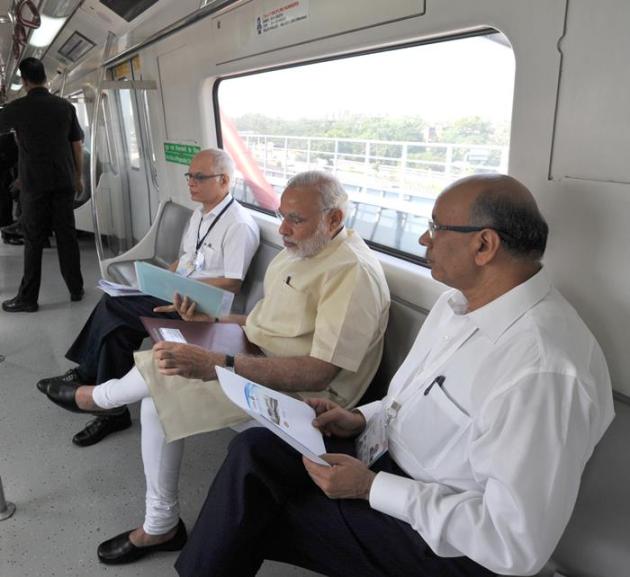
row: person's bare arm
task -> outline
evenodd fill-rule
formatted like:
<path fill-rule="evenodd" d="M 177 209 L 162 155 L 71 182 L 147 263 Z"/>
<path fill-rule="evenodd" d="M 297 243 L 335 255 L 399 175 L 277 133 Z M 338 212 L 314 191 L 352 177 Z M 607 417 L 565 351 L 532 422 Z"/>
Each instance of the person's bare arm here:
<path fill-rule="evenodd" d="M 83 142 L 80 140 L 71 142 L 74 163 L 75 169 L 75 188 L 77 193 L 83 193 Z"/>
<path fill-rule="evenodd" d="M 326 388 L 340 369 L 332 364 L 309 356 L 291 357 L 257 357 L 238 354 L 235 359 L 234 370 L 239 375 L 275 389 L 288 392 L 305 391 L 320 391 Z M 225 366 L 225 354 L 205 350 L 197 346 L 164 341 L 158 343 L 153 347 L 154 357 L 161 372 L 167 375 L 175 375 L 206 380 L 216 379 L 214 365 Z"/>

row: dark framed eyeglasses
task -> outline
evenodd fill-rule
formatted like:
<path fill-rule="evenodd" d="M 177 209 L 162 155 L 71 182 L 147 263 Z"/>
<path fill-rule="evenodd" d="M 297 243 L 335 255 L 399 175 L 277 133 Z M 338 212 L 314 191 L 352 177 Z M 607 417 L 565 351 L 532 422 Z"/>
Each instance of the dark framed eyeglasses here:
<path fill-rule="evenodd" d="M 212 174 L 208 175 L 201 173 L 192 173 L 186 172 L 184 175 L 188 183 L 192 181 L 199 183 L 203 182 L 209 179 L 224 176 L 223 174 Z"/>
<path fill-rule="evenodd" d="M 512 236 L 508 233 L 497 229 L 491 226 L 474 226 L 444 225 L 438 224 L 431 220 L 427 220 L 427 226 L 429 237 L 433 240 L 436 231 L 448 231 L 462 233 L 478 232 L 487 229 L 493 230 L 502 237 L 505 236 Z"/>

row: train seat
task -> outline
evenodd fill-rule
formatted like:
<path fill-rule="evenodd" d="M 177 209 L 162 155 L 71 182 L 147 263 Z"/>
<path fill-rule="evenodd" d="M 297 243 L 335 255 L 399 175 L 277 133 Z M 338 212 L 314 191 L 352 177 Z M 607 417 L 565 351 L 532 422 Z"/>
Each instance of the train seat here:
<path fill-rule="evenodd" d="M 630 404 L 627 399 L 617 395 L 615 402 L 616 416 L 586 466 L 573 515 L 551 559 L 539 577 L 550 577 L 554 575 L 565 577 L 620 577 L 627 574 L 630 566 L 630 502 L 627 497 L 630 484 L 630 462 L 627 451 L 627 443 L 630 438 Z"/>
<path fill-rule="evenodd" d="M 122 284 L 133 285 L 137 283 L 134 265 L 134 261 L 145 261 L 165 269 L 178 258 L 181 241 L 192 212 L 190 208 L 185 207 L 170 200 L 160 203 L 155 220 L 146 235 L 131 249 L 116 257 L 102 261 L 101 270 L 108 279 Z"/>

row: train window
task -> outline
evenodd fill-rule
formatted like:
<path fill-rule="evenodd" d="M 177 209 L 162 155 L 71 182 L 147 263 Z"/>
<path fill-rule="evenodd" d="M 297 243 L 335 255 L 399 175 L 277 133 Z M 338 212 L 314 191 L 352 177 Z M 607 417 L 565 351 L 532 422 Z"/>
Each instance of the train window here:
<path fill-rule="evenodd" d="M 446 185 L 467 174 L 507 171 L 514 74 L 514 55 L 506 37 L 493 30 L 479 35 L 444 39 L 437 41 L 223 79 L 215 87 L 215 98 L 220 117 L 222 144 L 236 160 L 239 171 L 235 195 L 248 204 L 272 210 L 287 179 L 298 172 L 315 168 L 332 171 L 340 178 L 351 198 L 347 223 L 375 246 L 413 260 L 421 260 L 425 251 L 416 242 L 426 227 L 436 197 Z"/>
<path fill-rule="evenodd" d="M 120 107 L 122 115 L 122 121 L 129 166 L 133 169 L 139 170 L 140 166 L 139 159 L 140 154 L 138 144 L 134 116 L 134 112 L 132 103 L 130 90 L 120 90 L 119 95 Z"/>

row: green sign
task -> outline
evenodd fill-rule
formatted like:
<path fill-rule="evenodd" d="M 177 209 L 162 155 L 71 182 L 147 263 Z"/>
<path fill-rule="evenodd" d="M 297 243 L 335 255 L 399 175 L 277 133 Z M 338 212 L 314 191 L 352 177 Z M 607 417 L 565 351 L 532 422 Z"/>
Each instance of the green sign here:
<path fill-rule="evenodd" d="M 201 150 L 199 146 L 195 145 L 181 144 L 165 142 L 164 147 L 165 157 L 166 161 L 181 164 L 188 166 L 195 155 Z"/>

